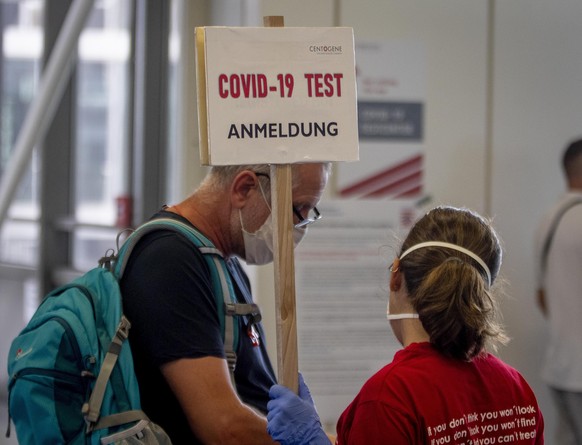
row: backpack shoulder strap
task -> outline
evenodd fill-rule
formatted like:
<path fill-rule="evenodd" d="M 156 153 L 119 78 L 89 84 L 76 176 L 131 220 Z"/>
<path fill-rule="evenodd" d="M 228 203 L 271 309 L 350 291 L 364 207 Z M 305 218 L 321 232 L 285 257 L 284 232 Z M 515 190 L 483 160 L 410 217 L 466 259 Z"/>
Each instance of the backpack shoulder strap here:
<path fill-rule="evenodd" d="M 234 385 L 234 369 L 236 365 L 236 349 L 239 341 L 238 334 L 238 329 L 235 329 L 235 315 L 245 315 L 258 312 L 258 307 L 253 304 L 242 304 L 237 302 L 235 291 L 222 253 L 214 245 L 210 240 L 193 227 L 180 221 L 169 218 L 162 218 L 149 221 L 137 228 L 126 241 L 120 250 L 115 263 L 114 272 L 119 280 L 122 276 L 131 253 L 137 243 L 144 235 L 160 229 L 171 230 L 180 233 L 192 242 L 201 252 L 210 271 L 213 290 L 216 300 L 227 360 L 232 380 Z"/>
<path fill-rule="evenodd" d="M 124 342 L 128 336 L 128 332 L 131 326 L 128 320 L 122 315 L 121 320 L 104 358 L 102 365 L 89 399 L 82 407 L 82 412 L 87 423 L 87 432 L 102 428 L 102 426 L 97 427 L 96 424 L 100 417 L 101 409 L 107 386 L 120 354 Z"/>
<path fill-rule="evenodd" d="M 121 279 L 130 256 L 133 250 L 142 237 L 152 232 L 162 229 L 168 230 L 180 233 L 185 236 L 199 248 L 205 247 L 210 248 L 214 248 L 222 257 L 222 254 L 216 249 L 211 241 L 194 228 L 180 221 L 169 218 L 161 218 L 148 221 L 135 229 L 123 244 L 115 258 L 113 270 L 117 278 Z"/>
<path fill-rule="evenodd" d="M 576 198 L 568 202 L 557 211 L 551 224 L 543 244 L 541 260 L 542 272 L 544 275 L 547 267 L 547 260 L 549 252 L 554 235 L 561 220 L 564 215 L 568 210 L 577 205 L 582 203 L 582 198 Z"/>

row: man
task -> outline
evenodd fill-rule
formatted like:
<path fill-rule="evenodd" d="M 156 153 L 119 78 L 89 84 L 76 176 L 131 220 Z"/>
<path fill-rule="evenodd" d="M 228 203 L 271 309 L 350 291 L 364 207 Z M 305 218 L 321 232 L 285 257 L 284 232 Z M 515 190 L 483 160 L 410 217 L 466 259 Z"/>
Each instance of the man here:
<path fill-rule="evenodd" d="M 131 342 L 144 412 L 168 433 L 174 444 L 273 444 L 266 430 L 265 412 L 269 389 L 276 379 L 265 348 L 262 327 L 246 317 L 235 317 L 235 325 L 240 330 L 235 373 L 236 391 L 232 386 L 226 359 L 216 300 L 212 293 L 210 273 L 200 252 L 182 235 L 170 231 L 160 230 L 147 235 L 138 243 L 128 263 L 121 284 L 124 297 L 124 311 L 131 323 Z M 262 264 L 272 261 L 272 239 L 269 165 L 250 165 L 243 166 L 213 167 L 199 188 L 183 202 L 163 209 L 153 217 L 174 218 L 193 226 L 210 240 L 224 255 L 239 302 L 251 302 L 248 280 L 236 258 L 241 258 L 252 264 Z M 315 208 L 321 197 L 329 176 L 330 164 L 313 163 L 292 165 L 292 201 L 296 224 L 303 225 L 318 218 L 319 214 Z M 297 242 L 306 231 L 305 226 L 294 229 L 294 238 Z"/>
<path fill-rule="evenodd" d="M 582 444 L 582 248 L 582 140 L 576 140 L 568 146 L 563 156 L 563 167 L 567 183 L 568 190 L 555 206 L 547 213 L 539 227 L 536 238 L 539 282 L 538 291 L 538 305 L 549 322 L 549 337 L 542 377 L 549 386 L 557 406 L 558 423 L 556 444 Z"/>

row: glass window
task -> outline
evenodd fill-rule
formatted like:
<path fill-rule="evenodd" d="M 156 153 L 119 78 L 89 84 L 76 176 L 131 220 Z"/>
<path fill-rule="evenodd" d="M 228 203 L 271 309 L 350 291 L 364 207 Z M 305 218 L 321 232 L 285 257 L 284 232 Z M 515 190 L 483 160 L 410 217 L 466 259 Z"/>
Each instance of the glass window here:
<path fill-rule="evenodd" d="M 9 164 L 13 149 L 30 104 L 36 92 L 40 75 L 43 41 L 42 20 L 44 2 L 37 0 L 22 0 L 17 2 L 11 1 L 0 1 L 1 34 L 0 85 L 0 178 Z M 38 189 L 39 169 L 38 158 L 35 153 L 28 167 L 8 212 L 7 220 L 3 222 L 0 237 L 0 262 L 35 266 L 38 248 L 38 226 L 36 222 L 39 212 Z"/>
<path fill-rule="evenodd" d="M 8 211 L 7 217 L 0 226 L 0 362 L 6 363 L 11 340 L 20 331 L 32 308 L 37 305 L 37 282 L 34 270 L 37 265 L 39 238 L 39 195 L 38 191 L 39 161 L 35 151 L 31 162 L 27 168 Z M 36 92 L 40 75 L 43 43 L 43 0 L 0 0 L 0 180 L 4 175 L 9 164 L 16 141 L 30 104 Z M 4 371 L 0 376 L 0 404 L 6 407 L 8 376 Z M 1 440 L 6 445 L 18 445 L 14 432 L 11 438 Z M 0 422 L 6 426 L 8 421 L 5 413 L 0 413 Z"/>
<path fill-rule="evenodd" d="M 179 145 L 181 141 L 179 137 L 180 128 L 179 127 L 182 122 L 177 115 L 180 106 L 181 96 L 183 94 L 180 76 L 179 65 L 181 58 L 181 49 L 180 20 L 181 16 L 184 12 L 181 1 L 172 1 L 170 9 L 171 13 L 168 46 L 168 127 L 167 140 L 170 151 L 168 161 L 167 187 L 168 193 L 168 202 L 177 202 L 182 199 L 179 188 L 180 184 L 179 173 L 180 156 L 178 155 Z"/>
<path fill-rule="evenodd" d="M 82 226 L 75 230 L 73 244 L 73 261 L 75 269 L 84 270 L 96 265 L 96 260 L 112 245 L 118 225 L 124 226 L 127 222 L 118 211 L 118 204 L 129 204 L 131 178 L 129 174 L 130 133 L 129 113 L 130 93 L 130 50 L 131 2 L 97 1 L 88 21 L 89 25 L 81 34 L 79 45 L 79 59 L 77 67 L 77 94 L 75 160 L 75 219 Z"/>

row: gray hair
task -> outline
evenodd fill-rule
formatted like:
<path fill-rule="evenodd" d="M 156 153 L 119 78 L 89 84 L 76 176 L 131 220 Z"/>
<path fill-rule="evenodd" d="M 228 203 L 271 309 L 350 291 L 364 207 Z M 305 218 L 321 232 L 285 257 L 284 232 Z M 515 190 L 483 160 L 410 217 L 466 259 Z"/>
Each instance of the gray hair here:
<path fill-rule="evenodd" d="M 205 181 L 210 181 L 214 186 L 222 189 L 228 187 L 239 173 L 246 170 L 252 171 L 257 173 L 263 187 L 263 190 L 267 197 L 270 196 L 270 187 L 268 183 L 270 175 L 270 164 L 249 164 L 247 165 L 211 166 L 212 167 Z M 301 164 L 292 164 L 292 181 L 294 185 L 298 185 L 298 169 Z M 325 162 L 326 172 L 329 174 L 331 170 L 331 162 Z M 267 175 L 268 177 L 262 176 Z"/>

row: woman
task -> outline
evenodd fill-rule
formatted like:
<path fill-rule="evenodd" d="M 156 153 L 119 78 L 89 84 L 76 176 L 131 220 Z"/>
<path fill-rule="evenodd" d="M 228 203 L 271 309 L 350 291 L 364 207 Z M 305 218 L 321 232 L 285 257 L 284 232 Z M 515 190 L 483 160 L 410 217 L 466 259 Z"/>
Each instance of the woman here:
<path fill-rule="evenodd" d="M 390 269 L 390 292 L 387 315 L 393 331 L 404 348 L 395 354 L 394 360 L 369 379 L 337 422 L 337 438 L 328 437 L 323 430 L 307 388 L 301 378 L 299 396 L 279 385 L 271 387 L 268 418 L 268 432 L 283 445 L 304 444 L 328 445 L 334 441 L 338 445 L 409 444 L 543 444 L 543 418 L 532 390 L 520 374 L 487 351 L 507 340 L 496 320 L 497 305 L 491 289 L 500 269 L 502 253 L 498 237 L 489 223 L 472 211 L 448 207 L 438 207 L 425 214 L 410 231 Z"/>

